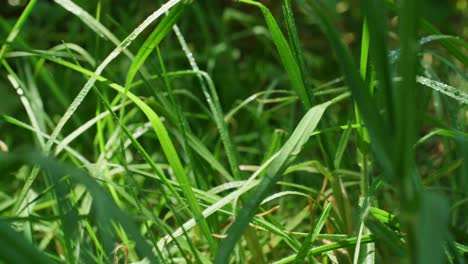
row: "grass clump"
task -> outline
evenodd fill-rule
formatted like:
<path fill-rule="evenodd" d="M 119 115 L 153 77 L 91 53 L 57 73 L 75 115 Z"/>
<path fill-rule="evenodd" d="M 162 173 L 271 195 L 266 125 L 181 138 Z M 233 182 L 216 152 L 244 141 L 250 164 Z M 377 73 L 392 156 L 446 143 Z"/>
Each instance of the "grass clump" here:
<path fill-rule="evenodd" d="M 451 5 L 416 1 L 364 1 L 357 7 L 346 1 L 281 1 L 268 3 L 248 0 L 230 3 L 176 0 L 156 3 L 141 0 L 128 2 L 56 0 L 52 2 L 31 0 L 27 3 L 10 1 L 0 13 L 1 64 L 0 145 L 0 263 L 435 263 L 463 263 L 467 253 L 468 99 L 466 64 L 466 27 L 458 21 L 466 18 L 466 8 L 460 0 Z"/>

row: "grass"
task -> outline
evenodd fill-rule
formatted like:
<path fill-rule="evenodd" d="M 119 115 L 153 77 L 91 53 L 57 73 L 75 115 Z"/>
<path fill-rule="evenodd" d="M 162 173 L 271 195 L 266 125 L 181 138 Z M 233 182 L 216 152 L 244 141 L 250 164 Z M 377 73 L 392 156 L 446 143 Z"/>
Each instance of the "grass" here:
<path fill-rule="evenodd" d="M 176 0 L 154 3 L 150 1 L 83 1 L 57 0 L 10 4 L 0 14 L 1 63 L 0 146 L 0 263 L 397 263 L 464 263 L 468 250 L 467 216 L 468 144 L 468 91 L 466 68 L 466 26 L 456 20 L 467 16 L 463 0 L 438 5 L 421 1 L 364 1 L 357 7 L 345 1 L 293 1 L 261 2 L 250 0 L 228 3 Z M 435 8 L 441 11 L 436 15 L 427 15 Z"/>

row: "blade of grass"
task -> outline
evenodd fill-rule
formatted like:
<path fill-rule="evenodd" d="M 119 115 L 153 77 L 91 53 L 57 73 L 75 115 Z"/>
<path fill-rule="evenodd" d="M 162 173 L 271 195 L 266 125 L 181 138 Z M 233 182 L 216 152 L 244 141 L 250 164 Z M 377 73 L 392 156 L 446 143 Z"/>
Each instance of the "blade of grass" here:
<path fill-rule="evenodd" d="M 201 88 L 207 101 L 220 134 L 221 139 L 225 148 L 226 153 L 231 169 L 232 174 L 236 180 L 242 179 L 238 164 L 238 153 L 230 137 L 227 125 L 224 119 L 223 111 L 213 82 L 208 74 L 201 72 L 191 51 L 190 51 L 186 42 L 178 27 L 174 26 L 174 31 L 183 50 L 188 60 L 193 71 L 197 73 Z"/>
<path fill-rule="evenodd" d="M 316 106 L 310 109 L 302 119 L 290 137 L 281 149 L 278 156 L 275 161 L 268 169 L 265 176 L 255 191 L 246 202 L 246 203 L 228 232 L 228 237 L 222 243 L 220 248 L 215 257 L 214 263 L 225 263 L 228 259 L 237 242 L 240 238 L 257 210 L 261 202 L 273 188 L 275 184 L 286 169 L 295 156 L 299 154 L 303 145 L 307 142 L 310 135 L 314 130 L 321 118 L 324 111 L 333 103 L 347 97 L 339 96 L 330 101 Z"/>
<path fill-rule="evenodd" d="M 310 247 L 320 233 L 328 217 L 329 213 L 332 207 L 330 202 L 323 210 L 322 213 L 317 221 L 313 230 L 309 233 L 301 247 L 300 251 L 297 254 L 295 259 L 295 263 L 298 264 L 304 263 L 306 257 Z"/>
<path fill-rule="evenodd" d="M 307 91 L 300 68 L 295 58 L 294 54 L 270 11 L 261 3 L 249 0 L 240 0 L 240 2 L 256 6 L 260 9 L 264 17 L 276 47 L 282 63 L 286 71 L 290 81 L 293 89 L 299 97 L 305 109 L 310 109 L 312 105 L 312 99 Z"/>
<path fill-rule="evenodd" d="M 9 33 L 7 37 L 0 50 L 0 62 L 3 61 L 6 54 L 8 52 L 9 46 L 15 39 L 17 37 L 28 18 L 31 14 L 33 9 L 37 3 L 37 0 L 31 0 L 27 5 L 21 14 L 14 26 Z"/>
<path fill-rule="evenodd" d="M 86 83 L 80 91 L 62 117 L 53 131 L 49 140 L 46 144 L 44 150 L 48 152 L 59 135 L 61 131 L 70 118 L 81 104 L 93 86 L 97 79 L 95 76 L 100 76 L 103 71 L 107 66 L 111 62 L 127 47 L 131 44 L 133 40 L 137 38 L 140 33 L 161 15 L 169 10 L 181 0 L 170 0 L 149 16 L 147 17 L 145 21 L 138 26 L 128 37 L 117 46 L 97 68 L 94 72 L 94 74 Z M 25 197 L 27 192 L 31 187 L 37 176 L 38 171 L 34 169 L 23 188 L 18 199 L 18 204 L 21 204 Z"/>
<path fill-rule="evenodd" d="M 336 53 L 336 57 L 340 59 L 340 66 L 359 109 L 369 133 L 372 142 L 371 146 L 376 154 L 381 165 L 389 175 L 393 175 L 390 157 L 386 140 L 388 139 L 388 125 L 382 122 L 382 119 L 372 98 L 362 80 L 353 61 L 352 57 L 349 51 L 336 28 L 335 28 L 331 19 L 333 16 L 329 14 L 330 12 L 325 6 L 322 1 L 316 1 L 308 0 L 307 2 L 312 8 L 315 14 L 319 19 L 318 21 L 319 25 L 329 40 L 331 45 Z"/>
<path fill-rule="evenodd" d="M 311 249 L 307 252 L 307 256 L 312 255 L 318 255 L 327 252 L 342 248 L 351 247 L 357 244 L 357 238 L 349 238 L 347 239 L 341 240 L 337 242 L 332 243 L 316 247 Z M 296 256 L 296 254 L 289 256 L 282 259 L 278 261 L 274 262 L 274 264 L 282 264 L 289 263 L 295 260 Z M 373 236 L 363 236 L 361 242 L 361 244 L 371 243 L 376 241 L 375 237 Z"/>
<path fill-rule="evenodd" d="M 159 116 L 145 103 L 139 98 L 130 92 L 123 89 L 115 84 L 112 88 L 125 95 L 140 108 L 150 121 L 157 136 L 168 161 L 178 181 L 190 207 L 199 225 L 201 230 L 212 249 L 216 249 L 216 243 L 213 238 L 206 220 L 201 213 L 201 210 L 191 187 L 191 184 L 185 172 L 176 150 Z"/>

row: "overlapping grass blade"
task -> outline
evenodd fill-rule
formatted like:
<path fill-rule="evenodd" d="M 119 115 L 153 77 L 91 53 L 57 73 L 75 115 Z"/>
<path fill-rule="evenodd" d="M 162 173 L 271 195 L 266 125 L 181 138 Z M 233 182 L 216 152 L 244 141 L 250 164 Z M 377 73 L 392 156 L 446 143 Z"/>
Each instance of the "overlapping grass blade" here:
<path fill-rule="evenodd" d="M 22 235 L 13 230 L 11 226 L 6 222 L 2 219 L 0 219 L 0 260 L 7 261 L 4 263 L 36 263 L 40 264 L 55 263 L 44 254 L 40 251 L 33 245 L 23 238 Z M 1 163 L 5 164 L 5 160 L 3 158 Z"/>
<path fill-rule="evenodd" d="M 296 264 L 300 264 L 305 262 L 304 261 L 306 257 L 309 250 L 311 244 L 313 243 L 320 233 L 328 217 L 328 215 L 332 207 L 330 202 L 323 210 L 322 213 L 316 223 L 314 228 L 308 235 L 305 239 L 305 240 L 300 250 L 297 254 L 295 261 Z"/>
<path fill-rule="evenodd" d="M 125 88 L 129 89 L 137 73 L 144 63 L 149 56 L 165 37 L 172 27 L 177 21 L 184 10 L 185 4 L 181 4 L 177 5 L 173 8 L 168 13 L 161 21 L 158 25 L 150 35 L 145 41 L 141 47 L 133 60 L 131 65 L 127 73 L 125 84 Z"/>
<path fill-rule="evenodd" d="M 120 225 L 126 230 L 126 232 L 136 243 L 135 247 L 137 251 L 141 252 L 143 256 L 147 257 L 153 264 L 158 262 L 150 247 L 143 237 L 139 234 L 138 230 L 126 214 L 117 206 L 113 200 L 101 187 L 93 178 L 83 171 L 58 162 L 52 158 L 46 157 L 39 153 L 27 151 L 9 154 L 0 153 L 0 160 L 2 164 L 16 164 L 14 163 L 36 165 L 42 168 L 47 168 L 49 172 L 49 176 L 58 181 L 65 175 L 69 175 L 70 179 L 74 182 L 84 185 L 91 194 L 93 198 L 96 216 L 101 228 L 101 232 L 103 236 L 103 246 L 109 253 L 114 246 L 110 239 L 111 229 L 114 223 Z M 35 254 L 34 257 L 38 257 L 38 260 L 44 260 L 43 256 Z M 24 247 L 24 244 L 20 241 L 16 241 L 20 246 Z M 31 249 L 24 251 L 34 254 Z M 0 243 L 4 241 L 0 239 Z"/>
<path fill-rule="evenodd" d="M 123 41 L 117 46 L 97 68 L 92 76 L 80 91 L 62 117 L 53 131 L 49 140 L 46 144 L 44 151 L 48 152 L 59 135 L 62 129 L 84 100 L 86 96 L 97 80 L 96 76 L 99 76 L 108 65 L 112 61 L 131 44 L 134 39 L 148 26 L 161 15 L 169 10 L 181 0 L 171 0 L 153 13 L 142 23 Z M 24 187 L 18 201 L 20 205 L 24 199 L 27 192 L 31 187 L 32 184 L 37 176 L 37 170 L 32 173 Z M 75 66 L 75 68 L 81 68 L 76 66 Z"/>
<path fill-rule="evenodd" d="M 241 179 L 241 173 L 238 164 L 238 154 L 229 134 L 228 128 L 224 118 L 224 114 L 213 82 L 211 78 L 207 73 L 200 71 L 197 63 L 185 40 L 178 27 L 174 25 L 174 31 L 192 69 L 197 75 L 203 93 L 207 101 L 215 122 L 220 134 L 221 139 L 224 145 L 226 153 L 232 173 L 235 179 Z"/>
<path fill-rule="evenodd" d="M 187 202 L 200 226 L 201 229 L 211 248 L 216 249 L 216 244 L 212 236 L 208 225 L 205 218 L 201 215 L 201 210 L 191 187 L 191 184 L 185 172 L 179 157 L 166 129 L 158 115 L 145 103 L 139 98 L 133 94 L 116 85 L 111 87 L 125 95 L 142 110 L 152 124 L 153 128 L 157 135 L 164 153 L 176 177 L 187 200 Z"/>
<path fill-rule="evenodd" d="M 2 45 L 0 49 L 0 62 L 4 60 L 4 57 L 8 51 L 9 47 L 9 45 L 13 42 L 20 32 L 25 23 L 30 15 L 33 9 L 37 3 L 37 0 L 31 0 L 21 14 L 21 15 L 8 35 L 5 41 Z"/>
<path fill-rule="evenodd" d="M 310 135 L 314 130 L 327 107 L 331 105 L 334 101 L 329 101 L 328 102 L 315 106 L 308 111 L 279 152 L 278 156 L 273 164 L 268 169 L 263 179 L 255 191 L 247 200 L 243 208 L 228 232 L 228 237 L 223 241 L 219 250 L 215 258 L 215 263 L 224 263 L 229 257 L 235 245 L 242 235 L 257 210 L 262 200 L 267 196 L 283 173 L 287 168 L 288 164 L 300 153 L 301 149 L 308 139 Z M 335 101 L 338 101 L 344 97 L 340 96 Z"/>
<path fill-rule="evenodd" d="M 352 92 L 354 98 L 358 106 L 361 115 L 369 132 L 372 143 L 372 147 L 377 156 L 381 165 L 389 175 L 393 175 L 391 161 L 389 154 L 387 141 L 389 128 L 387 123 L 384 123 L 381 116 L 379 116 L 377 108 L 369 92 L 363 82 L 351 55 L 348 49 L 345 45 L 339 33 L 333 24 L 332 17 L 329 13 L 329 11 L 321 1 L 313 1 L 309 0 L 307 1 L 318 18 L 318 23 L 329 40 L 331 45 L 336 53 L 336 57 L 340 59 L 340 65 L 347 83 Z"/>
<path fill-rule="evenodd" d="M 312 105 L 311 99 L 306 89 L 305 82 L 301 73 L 301 70 L 297 62 L 293 52 L 290 47 L 279 27 L 275 19 L 269 10 L 264 5 L 259 2 L 248 0 L 240 0 L 240 2 L 256 6 L 260 9 L 264 16 L 282 63 L 287 73 L 293 89 L 296 92 L 305 108 L 306 109 L 310 109 Z"/>

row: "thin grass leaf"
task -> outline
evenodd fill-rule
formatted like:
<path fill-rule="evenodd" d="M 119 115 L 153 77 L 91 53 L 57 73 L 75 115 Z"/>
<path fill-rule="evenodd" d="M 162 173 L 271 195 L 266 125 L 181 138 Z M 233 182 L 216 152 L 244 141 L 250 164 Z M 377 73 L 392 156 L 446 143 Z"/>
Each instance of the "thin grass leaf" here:
<path fill-rule="evenodd" d="M 359 110 L 367 128 L 372 142 L 371 146 L 378 157 L 378 159 L 384 169 L 389 175 L 393 175 L 387 142 L 388 136 L 388 126 L 383 121 L 381 116 L 379 116 L 377 108 L 371 96 L 365 86 L 357 69 L 354 63 L 350 53 L 343 41 L 340 34 L 334 26 L 330 12 L 321 1 L 315 1 L 309 0 L 307 1 L 316 15 L 319 19 L 319 24 L 327 37 L 337 56 L 341 61 L 340 65 L 352 94 L 358 105 Z"/>
<path fill-rule="evenodd" d="M 14 26 L 9 33 L 5 41 L 2 45 L 0 49 L 0 62 L 2 62 L 3 61 L 6 54 L 8 52 L 9 46 L 16 38 L 21 31 L 22 28 L 31 14 L 33 9 L 37 3 L 37 0 L 31 0 L 27 5 L 21 14 Z"/>
<path fill-rule="evenodd" d="M 326 109 L 334 101 L 330 101 L 316 106 L 309 110 L 299 123 L 294 131 L 279 152 L 278 156 L 273 164 L 268 169 L 263 179 L 255 191 L 247 200 L 244 207 L 240 212 L 236 220 L 230 228 L 228 232 L 228 236 L 222 243 L 220 248 L 215 257 L 214 263 L 224 263 L 229 257 L 235 245 L 242 235 L 258 208 L 261 202 L 273 188 L 276 183 L 287 168 L 290 162 L 300 153 L 301 149 L 308 139 L 310 135 L 314 130 L 321 118 L 323 113 Z"/>
<path fill-rule="evenodd" d="M 231 139 L 227 125 L 225 121 L 223 111 L 213 82 L 210 76 L 205 72 L 200 71 L 195 59 L 186 42 L 178 27 L 175 25 L 173 29 L 192 69 L 196 73 L 199 80 L 202 91 L 207 101 L 220 134 L 231 169 L 234 178 L 240 180 L 241 176 L 238 163 L 238 153 Z"/>
<path fill-rule="evenodd" d="M 282 7 L 283 13 L 291 47 L 293 53 L 295 57 L 297 64 L 299 67 L 301 75 L 301 80 L 305 89 L 310 102 L 314 104 L 314 96 L 311 88 L 308 84 L 305 78 L 307 72 L 309 72 L 305 65 L 304 58 L 300 42 L 292 9 L 290 0 L 284 0 Z"/>
<path fill-rule="evenodd" d="M 211 235 L 210 230 L 205 218 L 202 215 L 200 207 L 191 187 L 191 184 L 185 172 L 176 150 L 160 118 L 150 107 L 135 95 L 116 85 L 111 87 L 112 88 L 125 95 L 142 110 L 152 124 L 153 128 L 157 135 L 164 153 L 178 181 L 190 207 L 205 237 L 213 250 L 216 248 L 216 243 Z"/>
<path fill-rule="evenodd" d="M 301 73 L 301 70 L 295 58 L 294 54 L 270 11 L 261 3 L 249 0 L 240 0 L 240 2 L 256 6 L 260 9 L 264 17 L 267 24 L 276 47 L 282 63 L 286 71 L 292 86 L 293 90 L 296 92 L 305 108 L 306 109 L 310 109 L 312 105 L 311 98 L 310 98 L 305 86 L 305 82 Z"/>
<path fill-rule="evenodd" d="M 433 89 L 439 92 L 448 96 L 465 105 L 468 105 L 468 94 L 461 90 L 450 86 L 446 84 L 421 76 L 417 76 L 416 79 L 417 82 L 425 86 Z"/>
<path fill-rule="evenodd" d="M 148 57 L 165 37 L 172 27 L 177 21 L 184 10 L 185 4 L 179 4 L 172 8 L 168 13 L 161 21 L 158 25 L 150 35 L 145 41 L 132 61 L 132 63 L 127 73 L 125 84 L 125 88 L 129 89 L 131 84 L 133 83 L 133 80 L 139 70 L 145 62 Z"/>
<path fill-rule="evenodd" d="M 317 255 L 334 250 L 342 248 L 352 247 L 352 246 L 356 245 L 357 241 L 357 238 L 349 238 L 325 245 L 319 246 L 311 249 L 307 252 L 307 256 L 312 255 Z M 289 256 L 282 259 L 272 263 L 277 264 L 282 264 L 289 263 L 295 260 L 296 256 L 296 254 Z M 376 238 L 373 236 L 363 236 L 361 242 L 363 244 L 371 243 L 376 241 Z"/>
<path fill-rule="evenodd" d="M 328 217 L 329 213 L 332 207 L 330 202 L 323 210 L 322 213 L 316 223 L 314 228 L 308 235 L 305 239 L 305 240 L 300 250 L 297 254 L 295 259 L 295 263 L 299 264 L 304 263 L 306 257 L 308 253 L 310 247 L 320 233 Z"/>

